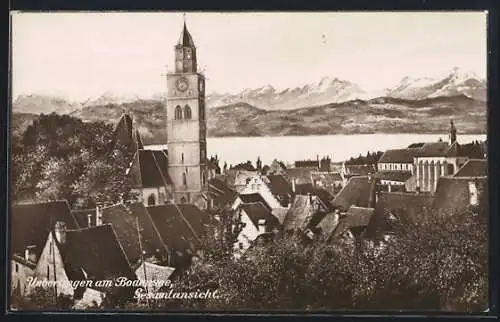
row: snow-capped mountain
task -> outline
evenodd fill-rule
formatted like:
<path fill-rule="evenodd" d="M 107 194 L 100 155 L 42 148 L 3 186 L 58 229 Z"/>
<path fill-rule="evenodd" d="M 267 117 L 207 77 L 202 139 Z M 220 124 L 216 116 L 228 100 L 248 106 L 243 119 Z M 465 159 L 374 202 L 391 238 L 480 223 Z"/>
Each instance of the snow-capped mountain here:
<path fill-rule="evenodd" d="M 134 93 L 122 93 L 111 91 L 107 91 L 98 97 L 94 99 L 90 99 L 85 102 L 83 106 L 107 105 L 110 104 L 120 104 L 132 102 L 144 99 L 138 95 Z"/>
<path fill-rule="evenodd" d="M 477 100 L 486 101 L 486 92 L 487 88 L 485 80 L 478 77 L 475 73 L 462 70 L 455 66 L 450 72 L 438 77 L 419 77 L 421 78 L 407 77 L 403 78 L 399 84 L 392 89 L 388 89 L 385 95 L 397 98 L 414 99 L 420 99 L 444 96 L 464 95 Z"/>
<path fill-rule="evenodd" d="M 207 95 L 206 99 L 208 108 L 225 106 L 238 103 L 245 103 L 264 110 L 287 110 L 325 105 L 332 103 L 340 103 L 355 100 L 369 100 L 380 97 L 412 99 L 420 99 L 464 95 L 482 102 L 486 102 L 486 81 L 473 73 L 464 71 L 456 67 L 442 75 L 434 77 L 405 77 L 393 88 L 372 92 L 365 91 L 356 84 L 348 81 L 326 76 L 315 82 L 290 88 L 278 89 L 269 84 L 256 88 L 245 89 L 236 93 L 211 93 Z M 88 99 L 80 103 L 75 102 L 56 94 L 51 95 L 47 94 L 20 95 L 14 102 L 13 107 L 14 112 L 35 113 L 70 113 L 83 107 L 91 106 L 118 105 L 125 103 L 151 101 L 164 101 L 167 93 L 159 93 L 151 95 L 138 95 L 134 93 L 121 93 L 113 91 L 108 91 L 97 97 Z"/>
<path fill-rule="evenodd" d="M 314 106 L 337 102 L 341 102 L 359 98 L 361 99 L 370 95 L 362 90 L 358 85 L 347 81 L 329 77 L 324 77 L 318 81 L 304 85 L 291 88 L 281 89 L 276 89 L 271 85 L 267 85 L 254 89 L 246 89 L 238 93 L 228 94 L 212 93 L 207 96 L 208 107 L 214 107 L 243 102 L 267 110 L 283 110 Z"/>
<path fill-rule="evenodd" d="M 72 102 L 67 99 L 63 97 L 46 94 L 45 95 L 39 94 L 30 94 L 28 95 L 20 95 L 13 101 L 12 108 L 13 112 L 20 113 L 31 113 L 36 114 L 40 113 L 49 114 L 54 112 L 60 114 L 68 114 L 74 111 L 82 108 L 82 104 L 76 102 Z"/>

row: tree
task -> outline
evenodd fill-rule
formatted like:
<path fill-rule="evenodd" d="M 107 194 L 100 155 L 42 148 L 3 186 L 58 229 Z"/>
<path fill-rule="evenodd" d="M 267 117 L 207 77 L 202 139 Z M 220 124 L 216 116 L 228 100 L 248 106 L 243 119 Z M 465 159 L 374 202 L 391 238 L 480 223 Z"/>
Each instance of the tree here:
<path fill-rule="evenodd" d="M 78 119 L 70 116 L 53 114 L 47 115 L 42 114 L 27 128 L 22 137 L 16 140 L 16 147 L 13 151 L 13 198 L 14 202 L 23 200 L 42 201 L 65 199 L 74 207 L 94 207 L 96 202 L 112 203 L 129 198 L 133 198 L 130 184 L 127 179 L 126 172 L 132 158 L 133 151 L 129 151 L 126 146 L 114 145 L 112 126 L 101 122 L 91 122 L 85 123 Z"/>

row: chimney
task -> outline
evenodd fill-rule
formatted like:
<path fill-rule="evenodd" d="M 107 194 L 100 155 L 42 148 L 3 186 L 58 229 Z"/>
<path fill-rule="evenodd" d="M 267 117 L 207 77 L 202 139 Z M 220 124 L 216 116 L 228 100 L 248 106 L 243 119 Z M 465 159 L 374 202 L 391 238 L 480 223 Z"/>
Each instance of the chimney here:
<path fill-rule="evenodd" d="M 87 224 L 89 228 L 92 227 L 92 216 L 93 215 L 89 214 L 87 216 Z"/>
<path fill-rule="evenodd" d="M 66 241 L 66 226 L 64 222 L 59 221 L 57 222 L 56 222 L 54 230 L 55 234 L 55 237 L 58 243 L 63 245 Z"/>
<path fill-rule="evenodd" d="M 36 263 L 36 252 L 35 254 L 36 246 L 34 245 L 29 245 L 31 246 L 27 246 L 25 250 L 25 260 L 31 262 Z"/>
<path fill-rule="evenodd" d="M 266 227 L 266 220 L 264 219 L 259 219 L 258 222 L 258 233 L 260 234 L 265 233 Z"/>
<path fill-rule="evenodd" d="M 296 179 L 294 178 L 292 178 L 292 192 L 295 193 L 296 191 Z"/>
<path fill-rule="evenodd" d="M 308 201 L 310 206 L 312 203 L 312 197 L 310 193 L 307 193 Z"/>
<path fill-rule="evenodd" d="M 102 211 L 101 207 L 97 206 L 96 207 L 96 221 L 95 225 L 98 226 L 102 225 L 103 224 L 102 219 Z"/>

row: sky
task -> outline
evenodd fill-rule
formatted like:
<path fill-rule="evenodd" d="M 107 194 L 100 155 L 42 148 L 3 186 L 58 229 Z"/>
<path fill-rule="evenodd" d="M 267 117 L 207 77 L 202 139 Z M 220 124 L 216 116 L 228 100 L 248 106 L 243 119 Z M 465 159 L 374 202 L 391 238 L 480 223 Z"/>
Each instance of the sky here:
<path fill-rule="evenodd" d="M 486 28 L 487 13 L 481 12 L 351 13 L 305 13 L 207 13 L 187 12 L 186 23 L 197 47 L 198 63 L 207 76 L 206 92 L 233 93 L 270 84 L 279 89 L 315 82 L 325 76 L 351 81 L 368 91 L 395 86 L 405 75 L 415 77 L 441 75 L 456 66 L 485 78 L 487 56 Z M 150 96 L 165 91 L 165 71 L 174 67 L 174 47 L 181 32 L 184 16 L 181 12 L 159 13 L 18 13 L 12 13 L 12 93 L 14 98 L 21 94 L 53 94 L 80 101 L 97 97 L 105 92 Z"/>

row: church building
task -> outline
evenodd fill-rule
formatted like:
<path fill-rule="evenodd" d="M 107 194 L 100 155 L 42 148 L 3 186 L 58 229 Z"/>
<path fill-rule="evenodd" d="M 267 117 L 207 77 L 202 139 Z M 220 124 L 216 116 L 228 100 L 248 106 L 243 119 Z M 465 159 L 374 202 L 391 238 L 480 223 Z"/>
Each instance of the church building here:
<path fill-rule="evenodd" d="M 193 204 L 204 210 L 209 205 L 208 190 L 208 181 L 212 177 L 211 162 L 207 156 L 206 139 L 205 78 L 197 69 L 197 52 L 192 37 L 184 23 L 178 43 L 174 46 L 175 54 L 175 70 L 167 74 L 167 97 L 165 109 L 166 114 L 167 150 L 150 150 L 144 147 L 138 131 L 133 131 L 132 119 L 127 114 L 123 116 L 118 125 L 116 133 L 126 132 L 126 142 L 135 141 L 130 146 L 134 148 L 136 152 L 127 173 L 133 181 L 134 189 L 138 192 L 144 205 L 151 206 L 173 203 L 181 204 L 186 203 Z"/>
<path fill-rule="evenodd" d="M 197 69 L 197 54 L 195 44 L 184 22 L 180 38 L 175 48 L 175 70 L 167 75 L 167 99 L 166 104 L 167 114 L 167 130 L 168 136 L 167 140 L 168 154 L 168 173 L 173 185 L 173 197 L 175 203 L 190 203 L 197 204 L 206 199 L 206 192 L 208 188 L 208 179 L 206 137 L 205 86 L 205 77 Z"/>

